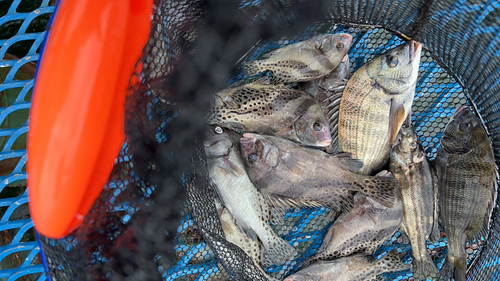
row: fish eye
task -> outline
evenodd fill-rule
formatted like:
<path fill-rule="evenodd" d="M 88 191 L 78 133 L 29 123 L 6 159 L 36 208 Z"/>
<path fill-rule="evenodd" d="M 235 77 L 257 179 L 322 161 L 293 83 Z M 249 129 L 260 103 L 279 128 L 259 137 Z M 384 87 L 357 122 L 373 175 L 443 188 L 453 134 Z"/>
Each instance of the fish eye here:
<path fill-rule="evenodd" d="M 316 121 L 313 125 L 313 129 L 317 131 L 320 131 L 321 130 L 323 126 L 319 123 L 317 122 Z"/>
<path fill-rule="evenodd" d="M 393 56 L 389 58 L 388 62 L 388 66 L 391 68 L 395 67 L 397 66 L 399 61 L 398 62 L 398 58 L 397 56 Z"/>
<path fill-rule="evenodd" d="M 253 163 L 257 161 L 257 155 L 254 153 L 252 153 L 247 156 L 247 160 L 251 163 Z"/>
<path fill-rule="evenodd" d="M 217 134 L 222 134 L 223 133 L 223 129 L 220 127 L 218 126 L 214 128 L 214 132 Z"/>
<path fill-rule="evenodd" d="M 459 128 L 462 130 L 466 130 L 470 126 L 468 122 L 462 122 L 461 124 L 460 122 Z"/>
<path fill-rule="evenodd" d="M 417 143 L 414 141 L 413 141 L 410 146 L 411 146 L 411 149 L 416 149 L 417 147 Z"/>
<path fill-rule="evenodd" d="M 337 50 L 338 48 L 339 50 L 344 48 L 346 46 L 342 43 L 337 43 L 336 46 Z"/>

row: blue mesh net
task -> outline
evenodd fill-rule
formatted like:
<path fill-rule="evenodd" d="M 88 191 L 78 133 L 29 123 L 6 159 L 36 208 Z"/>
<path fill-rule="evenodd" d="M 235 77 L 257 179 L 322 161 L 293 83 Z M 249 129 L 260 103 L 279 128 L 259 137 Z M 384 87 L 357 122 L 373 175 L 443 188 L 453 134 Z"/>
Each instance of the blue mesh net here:
<path fill-rule="evenodd" d="M 46 35 L 45 28 L 54 7 L 49 5 L 49 1 L 26 1 L 17 0 L 0 2 L 0 45 L 0 91 L 1 95 L 0 120 L 0 186 L 0 280 L 45 280 L 46 278 L 40 256 L 40 247 L 36 239 L 34 227 L 29 215 L 26 182 L 26 139 L 28 128 L 28 118 L 36 64 L 40 57 L 39 52 L 40 47 Z"/>

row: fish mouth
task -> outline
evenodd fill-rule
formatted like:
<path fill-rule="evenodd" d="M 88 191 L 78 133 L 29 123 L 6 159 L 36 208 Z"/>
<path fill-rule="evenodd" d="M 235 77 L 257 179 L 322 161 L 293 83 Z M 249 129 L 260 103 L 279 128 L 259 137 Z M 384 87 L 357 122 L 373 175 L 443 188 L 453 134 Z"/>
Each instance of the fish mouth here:
<path fill-rule="evenodd" d="M 342 37 L 341 41 L 345 44 L 346 49 L 348 49 L 349 48 L 351 43 L 352 43 L 352 39 L 353 39 L 351 35 L 345 33 L 341 33 L 340 36 Z"/>
<path fill-rule="evenodd" d="M 343 63 L 347 61 L 348 59 L 348 54 L 346 53 L 344 57 L 343 57 L 341 62 Z"/>
<path fill-rule="evenodd" d="M 332 140 L 330 139 L 323 139 L 325 140 L 321 140 L 317 142 L 317 146 L 321 147 L 325 147 L 329 146 L 332 142 Z"/>
<path fill-rule="evenodd" d="M 463 105 L 458 107 L 457 107 L 454 113 L 454 115 L 459 113 L 466 109 L 469 109 L 469 106 L 467 105 Z"/>
<path fill-rule="evenodd" d="M 421 43 L 416 42 L 416 41 L 411 40 L 407 43 L 409 47 L 409 58 L 410 62 L 413 62 L 417 56 L 420 57 L 420 55 L 422 47 Z"/>
<path fill-rule="evenodd" d="M 251 144 L 255 143 L 256 139 L 253 135 L 248 133 L 244 133 L 240 139 L 240 145 L 243 152 L 250 144 Z"/>

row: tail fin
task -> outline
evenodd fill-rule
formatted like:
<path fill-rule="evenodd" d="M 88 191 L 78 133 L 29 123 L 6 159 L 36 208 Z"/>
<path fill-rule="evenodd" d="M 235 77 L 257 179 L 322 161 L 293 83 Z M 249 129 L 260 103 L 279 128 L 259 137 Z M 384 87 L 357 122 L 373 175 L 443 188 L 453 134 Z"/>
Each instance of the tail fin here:
<path fill-rule="evenodd" d="M 382 177 L 378 176 L 370 177 L 367 176 L 358 186 L 360 188 L 360 192 L 381 204 L 389 208 L 393 207 L 395 203 L 396 192 L 398 187 L 398 182 L 395 178 L 391 177 Z"/>
<path fill-rule="evenodd" d="M 413 275 L 416 281 L 417 280 L 426 280 L 428 279 L 437 281 L 439 278 L 439 273 L 435 265 L 429 256 L 428 256 L 422 260 L 417 260 L 414 258 L 412 262 L 413 270 Z"/>
<path fill-rule="evenodd" d="M 247 61 L 243 66 L 243 71 L 246 77 L 247 76 L 253 76 L 258 74 L 259 73 L 264 71 L 265 69 L 262 68 L 262 63 L 259 61 Z"/>
<path fill-rule="evenodd" d="M 277 235 L 270 238 L 267 244 L 271 246 L 266 248 L 264 244 L 265 249 L 262 253 L 262 267 L 268 267 L 272 265 L 280 265 L 291 259 L 296 256 L 297 253 L 294 247 Z"/>
<path fill-rule="evenodd" d="M 400 260 L 400 257 L 397 249 L 392 249 L 391 251 L 387 252 L 387 254 L 379 259 L 375 261 L 375 263 L 378 267 L 382 269 L 380 273 L 390 273 L 400 271 L 407 270 L 411 268 L 411 264 L 406 264 Z"/>
<path fill-rule="evenodd" d="M 466 275 L 466 258 L 461 258 L 457 259 L 453 257 L 451 257 L 448 252 L 448 256 L 447 256 L 444 264 L 440 272 L 442 281 L 449 281 L 453 280 L 458 281 L 465 281 Z"/>

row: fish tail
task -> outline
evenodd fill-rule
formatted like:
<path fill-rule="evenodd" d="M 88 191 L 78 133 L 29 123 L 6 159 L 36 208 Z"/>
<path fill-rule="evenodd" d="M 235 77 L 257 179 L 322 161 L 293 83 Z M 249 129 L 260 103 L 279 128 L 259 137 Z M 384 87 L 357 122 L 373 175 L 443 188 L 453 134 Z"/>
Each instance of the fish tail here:
<path fill-rule="evenodd" d="M 460 281 L 465 281 L 466 273 L 466 257 L 462 258 L 456 258 L 449 255 L 449 252 L 444 264 L 441 270 L 440 269 L 441 279 L 439 280 L 446 281 L 453 281 L 451 280 Z"/>
<path fill-rule="evenodd" d="M 389 208 L 393 207 L 395 202 L 397 187 L 398 189 L 398 182 L 395 178 L 391 177 L 382 176 L 375 176 L 373 177 L 368 177 L 364 178 L 362 184 L 358 185 L 361 193 L 367 196 L 381 204 Z"/>
<path fill-rule="evenodd" d="M 413 259 L 412 263 L 413 271 L 413 275 L 416 281 L 417 280 L 428 280 L 428 279 L 437 281 L 439 278 L 439 273 L 435 265 L 430 258 L 431 257 L 427 257 L 422 260 Z"/>
<path fill-rule="evenodd" d="M 400 257 L 397 249 L 392 249 L 391 251 L 387 252 L 387 254 L 376 261 L 375 262 L 375 263 L 378 267 L 382 269 L 382 273 L 390 273 L 394 272 L 407 270 L 411 268 L 411 265 L 405 263 L 400 260 Z"/>
<path fill-rule="evenodd" d="M 246 76 L 252 76 L 257 75 L 257 74 L 266 70 L 262 65 L 262 62 L 258 61 L 248 61 L 250 62 L 246 62 L 243 66 L 243 71 Z"/>
<path fill-rule="evenodd" d="M 268 267 L 272 265 L 280 265 L 284 263 L 288 260 L 296 256 L 297 253 L 294 247 L 284 240 L 278 236 L 274 236 L 268 241 L 267 245 L 264 245 L 265 249 L 262 255 L 262 267 Z"/>

